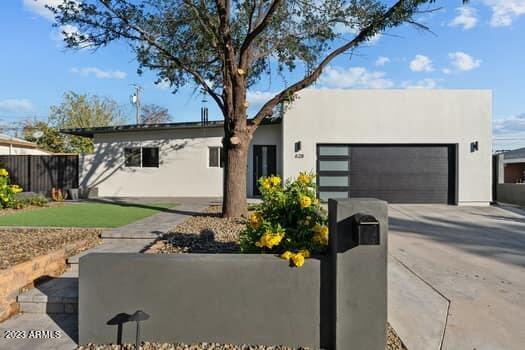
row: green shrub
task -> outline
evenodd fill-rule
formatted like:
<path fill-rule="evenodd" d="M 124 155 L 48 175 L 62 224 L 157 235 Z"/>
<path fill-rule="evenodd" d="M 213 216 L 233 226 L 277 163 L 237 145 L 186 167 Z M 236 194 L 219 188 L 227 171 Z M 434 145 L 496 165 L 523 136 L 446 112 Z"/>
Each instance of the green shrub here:
<path fill-rule="evenodd" d="M 287 260 L 295 266 L 302 266 L 305 258 L 309 258 L 312 253 L 323 253 L 326 249 L 328 242 L 327 214 L 316 198 L 315 174 L 300 173 L 297 179 L 288 181 L 282 187 L 280 177 L 272 176 L 259 178 L 259 186 L 262 196 L 262 203 L 258 206 L 258 210 L 251 214 L 245 229 L 241 234 L 241 248 L 243 252 L 255 252 L 280 254 L 282 258 Z"/>
<path fill-rule="evenodd" d="M 21 209 L 25 208 L 29 206 L 37 206 L 41 207 L 46 206 L 48 202 L 46 198 L 40 195 L 23 196 L 19 195 L 15 195 L 13 199 L 5 206 L 13 209 Z"/>
<path fill-rule="evenodd" d="M 0 169 L 0 204 L 3 209 L 10 206 L 14 200 L 15 195 L 23 191 L 21 187 L 17 185 L 10 185 L 9 172 L 5 169 Z"/>

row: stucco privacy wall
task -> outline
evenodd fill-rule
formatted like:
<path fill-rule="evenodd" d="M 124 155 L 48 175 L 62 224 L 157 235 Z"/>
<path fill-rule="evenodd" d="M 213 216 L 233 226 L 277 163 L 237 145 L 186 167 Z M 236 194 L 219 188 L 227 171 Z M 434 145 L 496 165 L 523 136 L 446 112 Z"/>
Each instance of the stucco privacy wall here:
<path fill-rule="evenodd" d="M 152 196 L 192 196 L 196 197 L 222 196 L 222 168 L 208 166 L 209 162 L 208 147 L 221 146 L 223 132 L 222 127 L 216 128 L 191 128 L 186 129 L 112 133 L 104 134 L 94 134 L 95 154 L 81 157 L 81 187 L 98 187 L 98 196 Z M 159 147 L 159 168 L 124 167 L 124 151 L 125 147 Z M 281 169 L 280 125 L 264 125 L 256 132 L 251 144 L 277 144 L 277 170 Z M 252 172 L 252 153 L 250 148 L 248 174 Z M 247 181 L 248 193 L 252 194 L 251 174 Z"/>
<path fill-rule="evenodd" d="M 283 147 L 283 177 L 293 176 L 300 171 L 316 171 L 316 144 L 321 143 L 364 144 L 458 144 L 458 163 L 457 176 L 458 204 L 488 204 L 491 200 L 491 152 L 492 92 L 487 90 L 426 90 L 413 89 L 409 90 L 305 90 L 299 94 L 299 98 L 288 107 L 283 119 L 282 129 Z M 296 141 L 301 141 L 303 158 L 295 158 L 294 145 Z M 479 150 L 471 153 L 470 143 L 478 140 Z"/>

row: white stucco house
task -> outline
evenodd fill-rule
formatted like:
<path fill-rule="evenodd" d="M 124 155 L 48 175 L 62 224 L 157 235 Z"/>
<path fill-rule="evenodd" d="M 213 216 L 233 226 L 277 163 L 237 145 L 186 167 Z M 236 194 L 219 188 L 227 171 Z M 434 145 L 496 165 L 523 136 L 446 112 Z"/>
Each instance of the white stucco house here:
<path fill-rule="evenodd" d="M 4 134 L 0 134 L 0 155 L 48 155 L 51 153 L 46 151 L 39 148 L 37 144 L 21 139 Z"/>
<path fill-rule="evenodd" d="M 250 146 L 247 172 L 248 196 L 257 196 L 256 180 L 261 175 L 277 174 L 285 178 L 296 176 L 300 171 L 311 171 L 317 174 L 318 191 L 321 199 L 344 197 L 374 197 L 400 203 L 444 203 L 462 205 L 485 205 L 491 202 L 491 154 L 492 92 L 483 90 L 304 90 L 293 104 L 284 109 L 283 114 L 268 121 L 257 130 Z M 199 122 L 152 125 L 130 125 L 115 127 L 62 130 L 66 133 L 94 138 L 95 154 L 83 156 L 81 163 L 81 183 L 83 187 L 95 189 L 99 196 L 123 197 L 132 196 L 222 196 L 221 141 L 223 130 L 222 122 L 209 122 L 206 126 Z"/>

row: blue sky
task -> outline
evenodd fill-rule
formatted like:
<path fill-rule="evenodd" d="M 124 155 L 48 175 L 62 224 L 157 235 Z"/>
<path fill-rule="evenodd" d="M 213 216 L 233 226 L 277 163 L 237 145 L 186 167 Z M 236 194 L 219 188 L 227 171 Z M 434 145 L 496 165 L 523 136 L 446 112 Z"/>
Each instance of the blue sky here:
<path fill-rule="evenodd" d="M 406 26 L 396 29 L 376 38 L 353 55 L 351 61 L 347 55 L 336 59 L 315 86 L 331 88 L 472 88 L 491 89 L 494 93 L 494 130 L 495 148 L 511 149 L 525 145 L 525 47 L 523 38 L 525 33 L 525 0 L 472 0 L 469 6 L 461 6 L 461 0 L 446 0 L 435 3 L 443 10 L 419 16 L 418 20 L 431 28 L 435 35 Z M 166 87 L 154 85 L 155 75 L 148 72 L 141 76 L 136 75 L 137 65 L 132 54 L 124 43 L 116 43 L 93 52 L 87 50 L 73 51 L 64 49 L 58 29 L 52 27 L 52 18 L 43 5 L 56 3 L 61 0 L 4 0 L 0 14 L 0 93 L 0 125 L 12 125 L 29 118 L 46 119 L 50 105 L 58 104 L 64 92 L 71 90 L 76 92 L 110 96 L 121 104 L 132 121 L 133 112 L 129 100 L 133 82 L 143 86 L 143 103 L 154 103 L 168 108 L 175 121 L 198 120 L 202 97 L 190 88 L 184 89 L 174 96 Z M 251 112 L 282 85 L 276 79 L 272 79 L 273 85 L 265 79 L 250 91 Z M 221 118 L 210 100 L 210 119 Z"/>

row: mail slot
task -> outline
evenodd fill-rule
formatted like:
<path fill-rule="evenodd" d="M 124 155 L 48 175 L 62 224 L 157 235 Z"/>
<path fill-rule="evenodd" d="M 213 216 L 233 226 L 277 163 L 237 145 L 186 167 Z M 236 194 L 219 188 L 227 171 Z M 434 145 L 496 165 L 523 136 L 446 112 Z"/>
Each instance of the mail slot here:
<path fill-rule="evenodd" d="M 379 222 L 374 216 L 358 213 L 353 216 L 353 227 L 352 231 L 353 237 L 354 242 L 358 245 L 380 245 L 380 233 Z"/>

